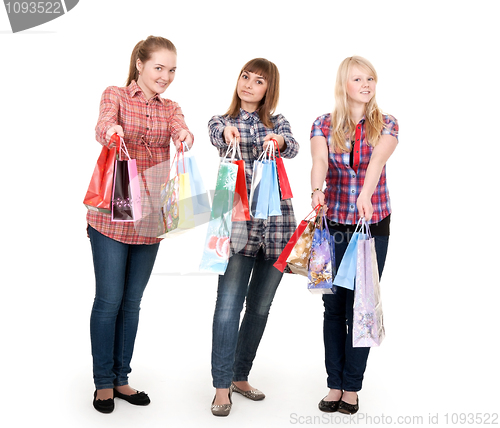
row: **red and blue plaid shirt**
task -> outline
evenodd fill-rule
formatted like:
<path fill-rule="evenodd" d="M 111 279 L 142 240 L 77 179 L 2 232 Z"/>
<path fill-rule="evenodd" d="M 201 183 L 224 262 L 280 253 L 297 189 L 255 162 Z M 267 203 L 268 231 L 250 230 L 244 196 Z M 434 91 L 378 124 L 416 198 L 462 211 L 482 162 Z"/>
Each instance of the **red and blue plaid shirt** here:
<path fill-rule="evenodd" d="M 359 219 L 356 203 L 364 183 L 367 168 L 374 148 L 366 142 L 365 122 L 364 117 L 356 127 L 355 143 L 357 148 L 359 142 L 359 153 L 355 152 L 353 157 L 354 161 L 351 168 L 350 161 L 350 153 L 333 153 L 333 145 L 331 141 L 331 114 L 326 114 L 317 118 L 313 124 L 310 137 L 321 136 L 325 138 L 329 148 L 329 159 L 328 170 L 326 179 L 325 202 L 328 207 L 327 216 L 330 220 L 342 224 L 356 224 Z M 378 183 L 371 200 L 374 211 L 373 215 L 369 223 L 377 223 L 387 217 L 391 212 L 390 198 L 386 180 L 386 167 L 384 166 Z M 381 135 L 391 135 L 398 138 L 398 122 L 392 115 L 383 115 L 385 125 Z M 347 147 L 351 148 L 351 142 L 346 139 Z"/>
<path fill-rule="evenodd" d="M 124 131 L 124 140 L 131 158 L 136 159 L 138 172 L 141 177 L 145 171 L 157 165 L 164 164 L 169 166 L 170 154 L 170 140 L 175 138 L 182 129 L 189 130 L 185 122 L 183 113 L 179 105 L 172 101 L 161 97 L 157 94 L 148 100 L 136 82 L 132 81 L 128 87 L 109 87 L 102 93 L 98 122 L 96 128 L 96 140 L 103 145 L 107 145 L 106 138 L 106 132 L 111 126 L 116 124 L 121 125 Z M 162 240 L 150 235 L 150 230 L 143 236 L 137 232 L 133 222 L 112 222 L 110 214 L 88 210 L 87 222 L 95 229 L 106 236 L 126 244 L 155 244 Z M 146 197 L 142 194 L 142 200 L 146 202 Z M 164 174 L 168 177 L 168 168 Z M 146 211 L 143 205 L 143 213 Z"/>

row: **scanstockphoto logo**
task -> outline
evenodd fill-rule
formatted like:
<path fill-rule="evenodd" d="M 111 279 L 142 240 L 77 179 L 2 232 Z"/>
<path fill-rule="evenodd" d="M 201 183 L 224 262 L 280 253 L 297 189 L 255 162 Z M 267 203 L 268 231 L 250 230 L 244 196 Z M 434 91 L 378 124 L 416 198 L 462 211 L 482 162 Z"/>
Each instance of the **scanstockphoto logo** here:
<path fill-rule="evenodd" d="M 72 10 L 79 2 L 79 0 L 34 1 L 23 1 L 3 0 L 13 33 L 19 32 L 42 25 L 59 17 Z"/>

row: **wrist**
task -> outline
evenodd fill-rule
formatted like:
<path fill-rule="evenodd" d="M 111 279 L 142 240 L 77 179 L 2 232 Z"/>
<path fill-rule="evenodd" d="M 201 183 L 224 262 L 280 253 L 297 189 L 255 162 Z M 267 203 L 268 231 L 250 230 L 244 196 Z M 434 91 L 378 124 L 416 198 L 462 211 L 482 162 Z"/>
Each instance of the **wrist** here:
<path fill-rule="evenodd" d="M 324 194 L 324 191 L 322 189 L 318 188 L 314 188 L 312 191 L 311 195 L 311 199 L 317 191 L 318 191 Z"/>

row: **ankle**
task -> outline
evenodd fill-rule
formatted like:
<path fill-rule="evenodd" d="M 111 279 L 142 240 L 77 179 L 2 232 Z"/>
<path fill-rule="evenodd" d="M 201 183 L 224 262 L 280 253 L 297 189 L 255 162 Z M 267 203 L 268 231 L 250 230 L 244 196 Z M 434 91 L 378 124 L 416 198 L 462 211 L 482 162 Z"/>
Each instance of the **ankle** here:
<path fill-rule="evenodd" d="M 217 388 L 216 391 L 214 404 L 230 404 L 229 393 L 229 388 Z"/>
<path fill-rule="evenodd" d="M 248 381 L 233 381 L 233 384 L 238 388 L 241 390 L 246 391 L 250 391 L 252 388 Z"/>
<path fill-rule="evenodd" d="M 342 400 L 347 403 L 350 404 L 354 405 L 357 403 L 358 395 L 356 391 L 344 391 L 342 396 Z"/>
<path fill-rule="evenodd" d="M 330 389 L 330 390 L 327 396 L 324 400 L 327 401 L 338 401 L 342 398 L 343 394 L 342 395 L 342 390 L 336 389 Z"/>
<path fill-rule="evenodd" d="M 113 396 L 113 389 L 111 388 L 107 388 L 105 389 L 101 389 L 96 391 L 96 400 L 106 400 L 111 398 L 112 400 Z"/>

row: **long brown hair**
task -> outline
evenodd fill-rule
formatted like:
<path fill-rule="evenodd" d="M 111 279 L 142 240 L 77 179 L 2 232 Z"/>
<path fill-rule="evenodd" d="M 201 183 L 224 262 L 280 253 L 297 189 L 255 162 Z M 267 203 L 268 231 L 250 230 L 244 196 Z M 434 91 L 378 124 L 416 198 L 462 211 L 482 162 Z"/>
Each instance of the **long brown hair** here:
<path fill-rule="evenodd" d="M 347 85 L 347 81 L 351 70 L 354 65 L 366 70 L 371 74 L 376 82 L 378 82 L 377 74 L 372 64 L 367 60 L 359 56 L 353 56 L 345 59 L 340 65 L 337 74 L 335 89 L 335 108 L 332 114 L 331 127 L 331 133 L 332 137 L 331 142 L 335 153 L 344 153 L 349 152 L 346 143 L 346 139 L 354 134 L 356 125 L 351 118 L 348 104 Z M 380 139 L 381 132 L 384 126 L 383 115 L 376 102 L 375 95 L 365 106 L 366 140 L 374 148 Z"/>
<path fill-rule="evenodd" d="M 129 72 L 126 86 L 128 86 L 134 79 L 136 82 L 139 76 L 139 72 L 137 69 L 137 61 L 138 59 L 143 63 L 149 60 L 154 52 L 162 49 L 166 49 L 177 54 L 176 48 L 172 42 L 166 38 L 153 36 L 149 36 L 146 40 L 142 40 L 136 44 L 132 52 L 130 61 Z"/>
<path fill-rule="evenodd" d="M 272 128 L 273 126 L 270 120 L 271 116 L 274 112 L 277 106 L 279 98 L 279 80 L 280 78 L 278 69 L 275 64 L 263 58 L 255 58 L 246 63 L 241 70 L 238 79 L 238 81 L 244 71 L 254 73 L 263 77 L 268 83 L 266 93 L 260 103 L 258 109 L 258 113 L 261 121 L 267 128 Z M 226 114 L 232 117 L 236 117 L 239 113 L 241 105 L 241 100 L 237 93 L 237 84 L 236 86 L 231 104 Z"/>

